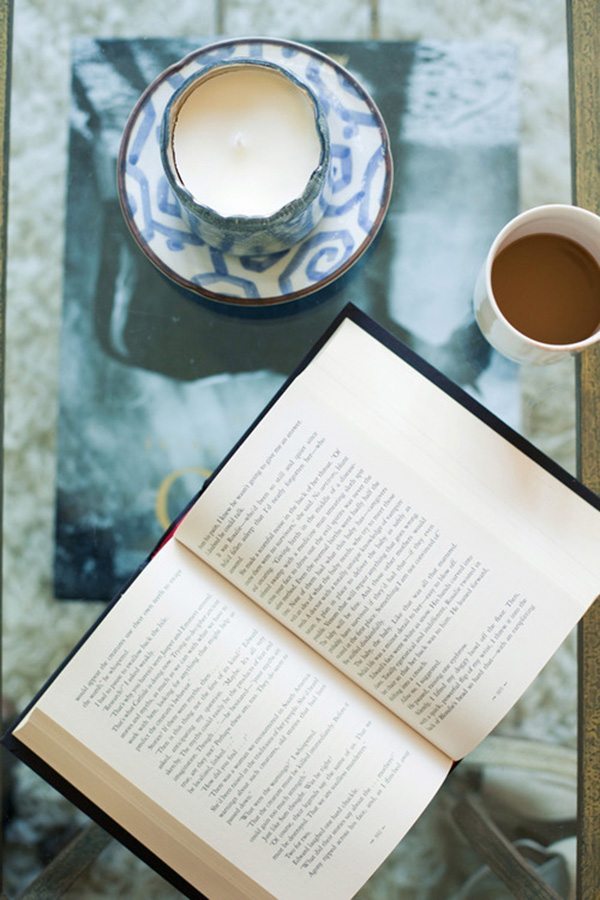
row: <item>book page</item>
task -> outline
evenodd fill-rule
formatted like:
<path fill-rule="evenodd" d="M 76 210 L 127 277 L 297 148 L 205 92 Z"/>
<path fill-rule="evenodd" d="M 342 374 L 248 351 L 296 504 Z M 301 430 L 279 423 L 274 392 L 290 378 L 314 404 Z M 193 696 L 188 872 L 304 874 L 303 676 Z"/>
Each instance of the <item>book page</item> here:
<path fill-rule="evenodd" d="M 473 748 L 508 711 L 581 616 L 598 591 L 600 575 L 596 549 L 600 540 L 600 517 L 596 511 L 350 321 L 345 323 L 317 357 L 284 393 L 200 497 L 181 525 L 176 536 L 379 700 L 456 760 Z"/>
<path fill-rule="evenodd" d="M 168 542 L 101 622 L 14 733 L 69 780 L 199 889 L 207 889 L 198 858 L 218 872 L 215 878 L 232 886 L 231 896 L 351 897 L 395 846 L 432 797 L 448 771 L 451 762 L 174 540 Z"/>

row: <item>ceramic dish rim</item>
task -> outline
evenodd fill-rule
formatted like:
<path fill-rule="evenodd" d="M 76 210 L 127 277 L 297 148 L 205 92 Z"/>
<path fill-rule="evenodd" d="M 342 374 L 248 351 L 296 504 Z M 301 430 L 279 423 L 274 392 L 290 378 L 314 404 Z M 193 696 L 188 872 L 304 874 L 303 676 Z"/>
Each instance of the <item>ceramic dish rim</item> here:
<path fill-rule="evenodd" d="M 344 275 L 369 248 L 380 229 L 390 204 L 393 184 L 393 167 L 388 130 L 380 111 L 367 90 L 345 67 L 320 50 L 296 41 L 266 36 L 238 36 L 208 43 L 190 52 L 162 71 L 154 78 L 139 97 L 129 115 L 121 137 L 117 159 L 117 192 L 122 213 L 131 235 L 142 252 L 164 276 L 187 292 L 227 306 L 240 307 L 258 307 L 280 305 L 298 300 L 320 290 Z M 200 55 L 219 49 L 240 45 L 269 44 L 294 49 L 313 57 L 339 71 L 359 93 L 377 122 L 380 133 L 385 167 L 384 190 L 374 222 L 361 243 L 352 254 L 330 273 L 317 281 L 285 294 L 275 294 L 265 297 L 250 297 L 230 296 L 213 291 L 192 282 L 172 269 L 161 258 L 142 238 L 130 212 L 126 200 L 127 192 L 125 186 L 126 154 L 132 130 L 137 120 L 140 110 L 148 98 L 159 86 Z"/>

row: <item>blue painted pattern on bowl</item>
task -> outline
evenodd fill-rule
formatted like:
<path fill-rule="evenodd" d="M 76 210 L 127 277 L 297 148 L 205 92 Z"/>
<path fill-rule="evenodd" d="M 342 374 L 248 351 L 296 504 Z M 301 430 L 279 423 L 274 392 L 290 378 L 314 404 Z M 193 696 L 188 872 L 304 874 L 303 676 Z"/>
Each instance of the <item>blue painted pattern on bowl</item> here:
<path fill-rule="evenodd" d="M 125 220 L 139 249 L 163 275 L 192 295 L 230 306 L 259 307 L 291 303 L 326 286 L 348 271 L 371 245 L 386 216 L 393 186 L 393 163 L 385 121 L 365 87 L 337 61 L 310 47 L 281 38 L 229 38 L 198 48 L 160 73 L 141 95 L 128 120 L 120 147 L 117 171 L 119 199 Z M 166 105 L 185 80 L 217 62 L 248 58 L 267 60 L 283 66 L 313 91 L 326 118 L 330 137 L 330 160 L 324 193 L 325 212 L 311 233 L 288 250 L 267 254 L 236 255 L 216 250 L 192 232 L 184 207 L 166 179 L 160 151 L 161 125 Z"/>
<path fill-rule="evenodd" d="M 322 217 L 327 204 L 323 197 L 326 185 L 331 156 L 329 132 L 326 116 L 317 98 L 308 86 L 283 67 L 268 61 L 249 58 L 236 58 L 211 65 L 187 78 L 174 93 L 166 106 L 162 121 L 160 140 L 161 160 L 169 185 L 179 200 L 192 233 L 208 245 L 222 252 L 240 256 L 259 256 L 285 251 L 305 238 L 315 227 Z M 320 143 L 320 154 L 318 164 L 310 176 L 301 195 L 268 216 L 241 215 L 237 216 L 222 215 L 214 209 L 197 201 L 182 181 L 175 165 L 172 136 L 179 109 L 192 92 L 204 81 L 227 70 L 245 67 L 258 67 L 271 70 L 290 82 L 308 98 L 314 112 L 315 129 Z"/>

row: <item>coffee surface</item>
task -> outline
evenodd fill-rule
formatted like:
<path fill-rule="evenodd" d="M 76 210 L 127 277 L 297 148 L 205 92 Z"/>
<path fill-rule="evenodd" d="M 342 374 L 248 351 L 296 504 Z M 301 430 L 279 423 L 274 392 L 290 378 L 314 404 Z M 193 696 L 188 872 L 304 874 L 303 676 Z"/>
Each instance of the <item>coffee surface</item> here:
<path fill-rule="evenodd" d="M 532 339 L 551 344 L 565 344 L 580 341 L 592 335 L 600 324 L 600 267 L 591 254 L 575 241 L 557 234 L 544 233 L 524 236 L 502 249 L 493 262 L 491 276 L 493 293 L 500 310 L 507 320 L 519 331 Z"/>

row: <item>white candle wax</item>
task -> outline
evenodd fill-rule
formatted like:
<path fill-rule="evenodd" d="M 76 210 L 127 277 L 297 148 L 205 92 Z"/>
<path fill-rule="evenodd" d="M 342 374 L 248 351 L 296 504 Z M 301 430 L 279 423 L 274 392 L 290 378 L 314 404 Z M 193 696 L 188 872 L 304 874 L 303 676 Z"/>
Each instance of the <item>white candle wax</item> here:
<path fill-rule="evenodd" d="M 311 175 L 319 164 L 321 149 L 313 105 L 305 92 L 285 77 L 266 67 L 242 65 L 218 73 L 202 82 L 186 97 L 178 111 L 172 135 L 173 158 L 180 180 L 198 203 L 209 207 L 224 216 L 269 216 L 291 201 L 301 196 Z"/>

